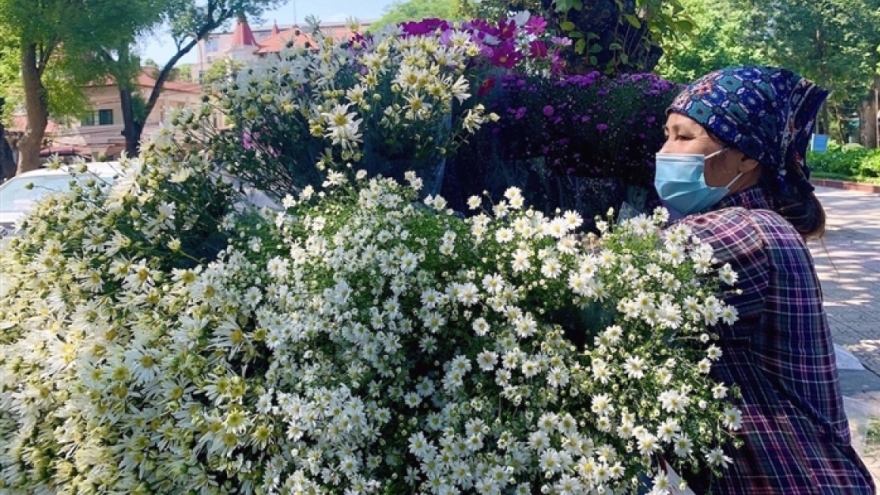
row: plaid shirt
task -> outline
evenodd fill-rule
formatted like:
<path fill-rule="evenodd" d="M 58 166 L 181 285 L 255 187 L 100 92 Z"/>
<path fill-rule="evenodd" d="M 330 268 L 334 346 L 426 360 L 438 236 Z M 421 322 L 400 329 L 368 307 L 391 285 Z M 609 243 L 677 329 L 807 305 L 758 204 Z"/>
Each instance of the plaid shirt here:
<path fill-rule="evenodd" d="M 754 187 L 725 197 L 711 212 L 682 219 L 703 241 L 711 244 L 720 263 L 730 263 L 739 276 L 736 288 L 743 292 L 724 298 L 740 312 L 737 324 L 717 327 L 723 356 L 713 368 L 713 378 L 739 387 L 743 398 L 736 403 L 742 412 L 742 428 L 736 435 L 745 443 L 739 450 L 730 446 L 725 453 L 734 461 L 724 469 L 724 476 L 708 485 L 705 478 L 684 476 L 697 493 L 709 493 L 762 495 L 797 494 L 873 494 L 876 490 L 871 476 L 853 448 L 840 392 L 833 343 L 823 306 L 822 294 L 811 256 L 802 238 L 787 221 L 770 209 L 769 201 L 760 188 Z"/>

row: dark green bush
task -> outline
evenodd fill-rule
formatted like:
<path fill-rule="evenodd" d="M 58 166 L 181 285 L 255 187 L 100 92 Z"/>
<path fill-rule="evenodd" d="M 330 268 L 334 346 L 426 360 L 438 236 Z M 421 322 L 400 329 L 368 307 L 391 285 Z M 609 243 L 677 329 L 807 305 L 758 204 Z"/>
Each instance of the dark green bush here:
<path fill-rule="evenodd" d="M 870 150 L 860 146 L 846 145 L 842 146 L 835 142 L 830 142 L 826 153 L 809 152 L 807 160 L 815 176 L 857 180 L 862 177 L 880 177 L 880 150 Z"/>

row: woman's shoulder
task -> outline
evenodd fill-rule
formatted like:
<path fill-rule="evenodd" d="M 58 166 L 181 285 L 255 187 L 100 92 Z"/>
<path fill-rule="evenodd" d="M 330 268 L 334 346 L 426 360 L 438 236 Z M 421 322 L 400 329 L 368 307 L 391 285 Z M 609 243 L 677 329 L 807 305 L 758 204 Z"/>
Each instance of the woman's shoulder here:
<path fill-rule="evenodd" d="M 749 209 L 741 207 L 728 207 L 708 212 L 688 216 L 679 221 L 680 225 L 685 226 L 702 241 L 708 243 L 715 249 L 716 257 L 722 263 L 745 257 L 756 258 L 758 253 L 781 243 L 790 244 L 803 244 L 800 236 L 789 222 L 776 213 L 770 210 Z"/>

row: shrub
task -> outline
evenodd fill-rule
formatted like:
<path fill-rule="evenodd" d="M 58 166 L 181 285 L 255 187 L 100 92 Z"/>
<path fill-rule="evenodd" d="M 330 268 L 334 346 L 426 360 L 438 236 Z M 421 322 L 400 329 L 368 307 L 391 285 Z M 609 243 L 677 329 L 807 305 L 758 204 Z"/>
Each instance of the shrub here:
<path fill-rule="evenodd" d="M 825 153 L 808 152 L 808 163 L 816 176 L 855 180 L 871 179 L 880 177 L 880 149 L 868 149 L 859 145 L 855 146 L 848 144 L 843 146 L 833 143 Z"/>

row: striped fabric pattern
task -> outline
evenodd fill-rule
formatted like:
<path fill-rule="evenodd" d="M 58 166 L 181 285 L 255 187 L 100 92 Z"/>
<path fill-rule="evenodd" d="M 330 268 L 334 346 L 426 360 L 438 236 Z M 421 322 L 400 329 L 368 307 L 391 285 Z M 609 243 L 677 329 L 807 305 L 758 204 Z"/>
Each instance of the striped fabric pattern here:
<path fill-rule="evenodd" d="M 821 289 L 809 251 L 801 237 L 788 222 L 770 209 L 769 199 L 760 187 L 753 187 L 726 197 L 708 213 L 690 216 L 683 219 L 703 241 L 711 244 L 720 263 L 730 263 L 740 277 L 735 287 L 742 292 L 730 291 L 724 299 L 738 309 L 740 319 L 737 324 L 717 327 L 723 357 L 713 369 L 713 377 L 727 384 L 738 386 L 743 396 L 736 402 L 743 414 L 743 427 L 737 434 L 745 443 L 740 449 L 729 447 L 726 452 L 734 461 L 724 469 L 724 477 L 709 482 L 708 477 L 683 475 L 697 493 L 768 495 L 787 494 L 874 494 L 875 489 L 871 475 L 852 447 L 840 391 L 833 344 L 823 304 Z"/>

